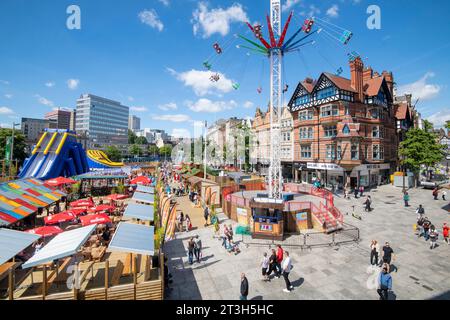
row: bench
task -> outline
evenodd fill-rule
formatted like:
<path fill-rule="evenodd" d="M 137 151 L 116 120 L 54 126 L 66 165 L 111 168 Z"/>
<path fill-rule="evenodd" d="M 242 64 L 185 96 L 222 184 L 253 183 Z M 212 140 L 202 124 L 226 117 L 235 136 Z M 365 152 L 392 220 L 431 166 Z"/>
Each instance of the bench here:
<path fill-rule="evenodd" d="M 112 277 L 111 284 L 113 286 L 117 286 L 119 283 L 123 272 L 124 266 L 124 264 L 119 260 L 118 259 L 116 267 L 114 268 L 114 272 Z"/>

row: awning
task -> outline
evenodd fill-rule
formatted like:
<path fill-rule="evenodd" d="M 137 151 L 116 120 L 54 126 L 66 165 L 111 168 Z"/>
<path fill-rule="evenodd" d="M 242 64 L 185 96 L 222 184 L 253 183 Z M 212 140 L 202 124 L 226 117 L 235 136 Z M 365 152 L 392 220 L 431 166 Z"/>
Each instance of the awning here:
<path fill-rule="evenodd" d="M 193 176 L 189 178 L 188 177 L 188 182 L 192 185 L 198 184 L 199 183 L 203 181 L 203 178 L 197 177 L 198 176 Z"/>
<path fill-rule="evenodd" d="M 135 192 L 133 196 L 132 200 L 145 203 L 152 204 L 154 203 L 154 195 L 146 193 L 136 192 Z"/>
<path fill-rule="evenodd" d="M 1 265 L 9 260 L 25 249 L 41 237 L 41 236 L 23 232 L 16 231 L 8 229 L 0 229 L 0 265 Z"/>
<path fill-rule="evenodd" d="M 154 254 L 154 227 L 150 227 L 142 225 L 121 222 L 118 227 L 109 245 L 108 251 L 116 251 L 146 255 L 153 256 Z"/>
<path fill-rule="evenodd" d="M 70 256 L 77 253 L 81 246 L 85 243 L 96 228 L 96 225 L 91 225 L 86 227 L 64 232 L 58 235 L 26 262 L 22 266 L 23 269 L 29 268 L 47 263 L 52 261 Z"/>
<path fill-rule="evenodd" d="M 122 217 L 126 217 L 138 219 L 146 221 L 153 221 L 154 219 L 154 207 L 149 205 L 135 204 L 129 204 L 125 211 Z"/>
<path fill-rule="evenodd" d="M 153 187 L 149 187 L 141 185 L 138 185 L 136 191 L 139 192 L 153 194 L 155 194 L 155 189 Z"/>

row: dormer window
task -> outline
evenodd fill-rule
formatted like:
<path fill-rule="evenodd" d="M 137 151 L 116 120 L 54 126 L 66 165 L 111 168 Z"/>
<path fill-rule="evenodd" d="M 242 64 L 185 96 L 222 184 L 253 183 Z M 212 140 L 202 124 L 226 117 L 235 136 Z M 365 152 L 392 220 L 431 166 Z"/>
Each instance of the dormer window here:
<path fill-rule="evenodd" d="M 342 131 L 342 132 L 344 135 L 348 135 L 350 134 L 350 130 L 348 125 L 345 125 Z"/>

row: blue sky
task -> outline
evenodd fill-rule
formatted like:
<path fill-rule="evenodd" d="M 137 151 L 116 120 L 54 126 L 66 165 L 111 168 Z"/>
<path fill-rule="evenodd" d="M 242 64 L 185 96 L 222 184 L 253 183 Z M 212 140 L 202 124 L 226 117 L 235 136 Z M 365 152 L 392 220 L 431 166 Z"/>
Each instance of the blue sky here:
<path fill-rule="evenodd" d="M 243 22 L 247 19 L 264 24 L 265 15 L 269 10 L 269 0 L 218 1 L 170 0 L 71 0 L 1 0 L 0 5 L 0 122 L 3 127 L 19 121 L 21 117 L 41 117 L 56 107 L 74 108 L 77 98 L 83 93 L 91 93 L 119 101 L 133 108 L 131 112 L 142 119 L 142 127 L 165 129 L 170 133 L 182 133 L 192 128 L 193 121 L 204 120 L 211 122 L 220 118 L 253 116 L 257 105 L 266 108 L 268 100 L 268 60 L 235 47 L 239 43 L 233 35 L 239 33 L 251 37 Z M 400 0 L 393 1 L 339 0 L 308 1 L 304 0 L 281 0 L 285 9 L 283 17 L 285 22 L 291 9 L 295 12 L 290 34 L 309 16 L 313 15 L 340 28 L 350 30 L 355 34 L 348 46 L 343 46 L 323 32 L 315 37 L 316 43 L 286 57 L 285 62 L 285 82 L 291 86 L 285 100 L 290 97 L 298 81 L 308 76 L 315 78 L 323 71 L 334 72 L 341 66 L 344 70 L 343 76 L 350 77 L 346 54 L 354 49 L 366 58 L 365 63 L 379 71 L 392 70 L 400 91 L 411 91 L 421 98 L 418 109 L 437 124 L 450 119 L 449 84 L 450 64 L 448 53 L 450 48 L 449 1 L 435 0 L 431 6 L 428 2 Z M 367 6 L 377 4 L 381 10 L 381 30 L 369 30 L 366 25 Z M 81 8 L 81 30 L 70 30 L 66 27 L 67 7 L 74 4 Z M 211 83 L 202 62 L 212 57 L 213 70 L 222 73 L 222 79 L 215 85 Z M 212 46 L 216 41 L 226 49 L 221 57 L 216 56 Z M 233 90 L 230 85 L 236 81 L 240 84 L 240 90 Z M 339 28 L 328 25 L 324 29 L 331 33 Z M 262 94 L 256 93 L 259 86 L 263 88 Z"/>

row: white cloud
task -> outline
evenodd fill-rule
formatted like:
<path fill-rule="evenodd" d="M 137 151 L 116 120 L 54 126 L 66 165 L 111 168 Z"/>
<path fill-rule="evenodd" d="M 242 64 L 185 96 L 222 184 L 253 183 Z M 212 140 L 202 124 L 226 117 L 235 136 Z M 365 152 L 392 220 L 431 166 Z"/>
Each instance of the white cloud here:
<path fill-rule="evenodd" d="M 5 94 L 4 97 L 8 99 L 12 99 L 13 97 L 13 95 L 11 94 Z"/>
<path fill-rule="evenodd" d="M 39 103 L 46 106 L 53 107 L 54 107 L 54 103 L 50 100 L 49 100 L 46 98 L 39 95 L 35 95 L 35 98 L 37 98 Z"/>
<path fill-rule="evenodd" d="M 68 80 L 67 81 L 67 85 L 70 90 L 76 90 L 78 88 L 80 81 L 81 80 L 75 79 L 70 79 Z"/>
<path fill-rule="evenodd" d="M 3 115 L 9 115 L 14 114 L 14 111 L 11 109 L 7 107 L 3 107 L 5 106 L 1 107 L 0 108 L 0 114 Z"/>
<path fill-rule="evenodd" d="M 55 82 L 51 81 L 50 81 L 46 83 L 45 82 L 45 86 L 51 88 L 55 86 L 56 85 Z"/>
<path fill-rule="evenodd" d="M 338 5 L 334 4 L 333 6 L 329 8 L 326 12 L 327 16 L 334 18 L 337 18 L 339 15 L 339 9 Z"/>
<path fill-rule="evenodd" d="M 292 7 L 301 2 L 301 0 L 286 0 L 282 6 L 282 11 L 287 11 L 291 9 Z"/>
<path fill-rule="evenodd" d="M 446 121 L 450 121 L 450 106 L 449 108 L 445 108 L 442 110 L 428 117 L 427 120 L 433 123 L 433 124 L 435 128 L 439 128 L 443 127 L 446 123 Z"/>
<path fill-rule="evenodd" d="M 210 101 L 212 100 L 201 98 L 203 99 L 200 99 L 194 103 L 190 101 L 187 101 L 186 104 L 189 108 L 191 110 L 194 112 L 215 113 L 219 113 L 224 111 L 226 110 L 230 110 L 238 106 L 236 102 L 232 100 L 227 102 L 225 101 Z"/>
<path fill-rule="evenodd" d="M 167 114 L 165 115 L 156 115 L 152 117 L 153 120 L 162 121 L 177 122 L 175 123 L 187 122 L 191 120 L 191 119 L 188 115 L 182 114 L 178 114 L 170 115 L 172 114 Z"/>
<path fill-rule="evenodd" d="M 243 107 L 249 109 L 254 107 L 254 103 L 250 101 L 246 101 L 243 106 L 245 106 Z"/>
<path fill-rule="evenodd" d="M 186 86 L 192 88 L 197 96 L 204 96 L 209 94 L 226 93 L 233 91 L 233 82 L 229 79 L 223 74 L 219 72 L 220 80 L 217 82 L 211 82 L 210 77 L 216 73 L 209 71 L 201 71 L 193 69 L 187 72 L 179 73 L 174 70 L 169 68 L 168 71 Z"/>
<path fill-rule="evenodd" d="M 141 22 L 161 32 L 164 28 L 164 25 L 159 18 L 158 14 L 157 13 L 154 9 L 149 9 L 151 10 L 145 10 L 139 13 L 138 16 Z"/>
<path fill-rule="evenodd" d="M 427 80 L 434 77 L 436 75 L 431 72 L 427 72 L 424 76 L 415 82 L 409 84 L 403 85 L 398 87 L 398 95 L 404 95 L 405 93 L 409 93 L 413 95 L 413 97 L 422 100 L 427 100 L 431 99 L 435 97 L 439 94 L 441 90 L 441 86 L 436 84 L 431 84 L 427 83 Z"/>
<path fill-rule="evenodd" d="M 308 16 L 313 17 L 316 15 L 320 14 L 321 12 L 321 10 L 313 5 L 310 5 L 309 7 L 309 11 Z"/>
<path fill-rule="evenodd" d="M 170 103 L 168 103 L 163 105 L 159 105 L 158 108 L 161 110 L 166 111 L 173 110 L 177 110 L 178 108 L 177 104 L 172 102 Z"/>
<path fill-rule="evenodd" d="M 193 18 L 191 21 L 193 24 L 193 29 L 194 35 L 201 33 L 204 38 L 207 38 L 216 33 L 220 33 L 223 37 L 229 34 L 231 24 L 237 22 L 246 22 L 249 20 L 246 13 L 241 4 L 237 3 L 234 4 L 227 9 L 219 8 L 209 10 L 208 6 L 206 2 L 200 2 L 197 9 L 193 13 Z"/>
<path fill-rule="evenodd" d="M 0 126 L 0 128 L 3 128 L 12 129 L 12 124 L 6 123 L 1 123 Z"/>
<path fill-rule="evenodd" d="M 169 6 L 170 5 L 170 1 L 168 0 L 157 0 L 165 6 Z"/>
<path fill-rule="evenodd" d="M 145 112 L 149 110 L 144 106 L 133 106 L 135 107 L 131 107 L 130 110 L 136 112 Z"/>

